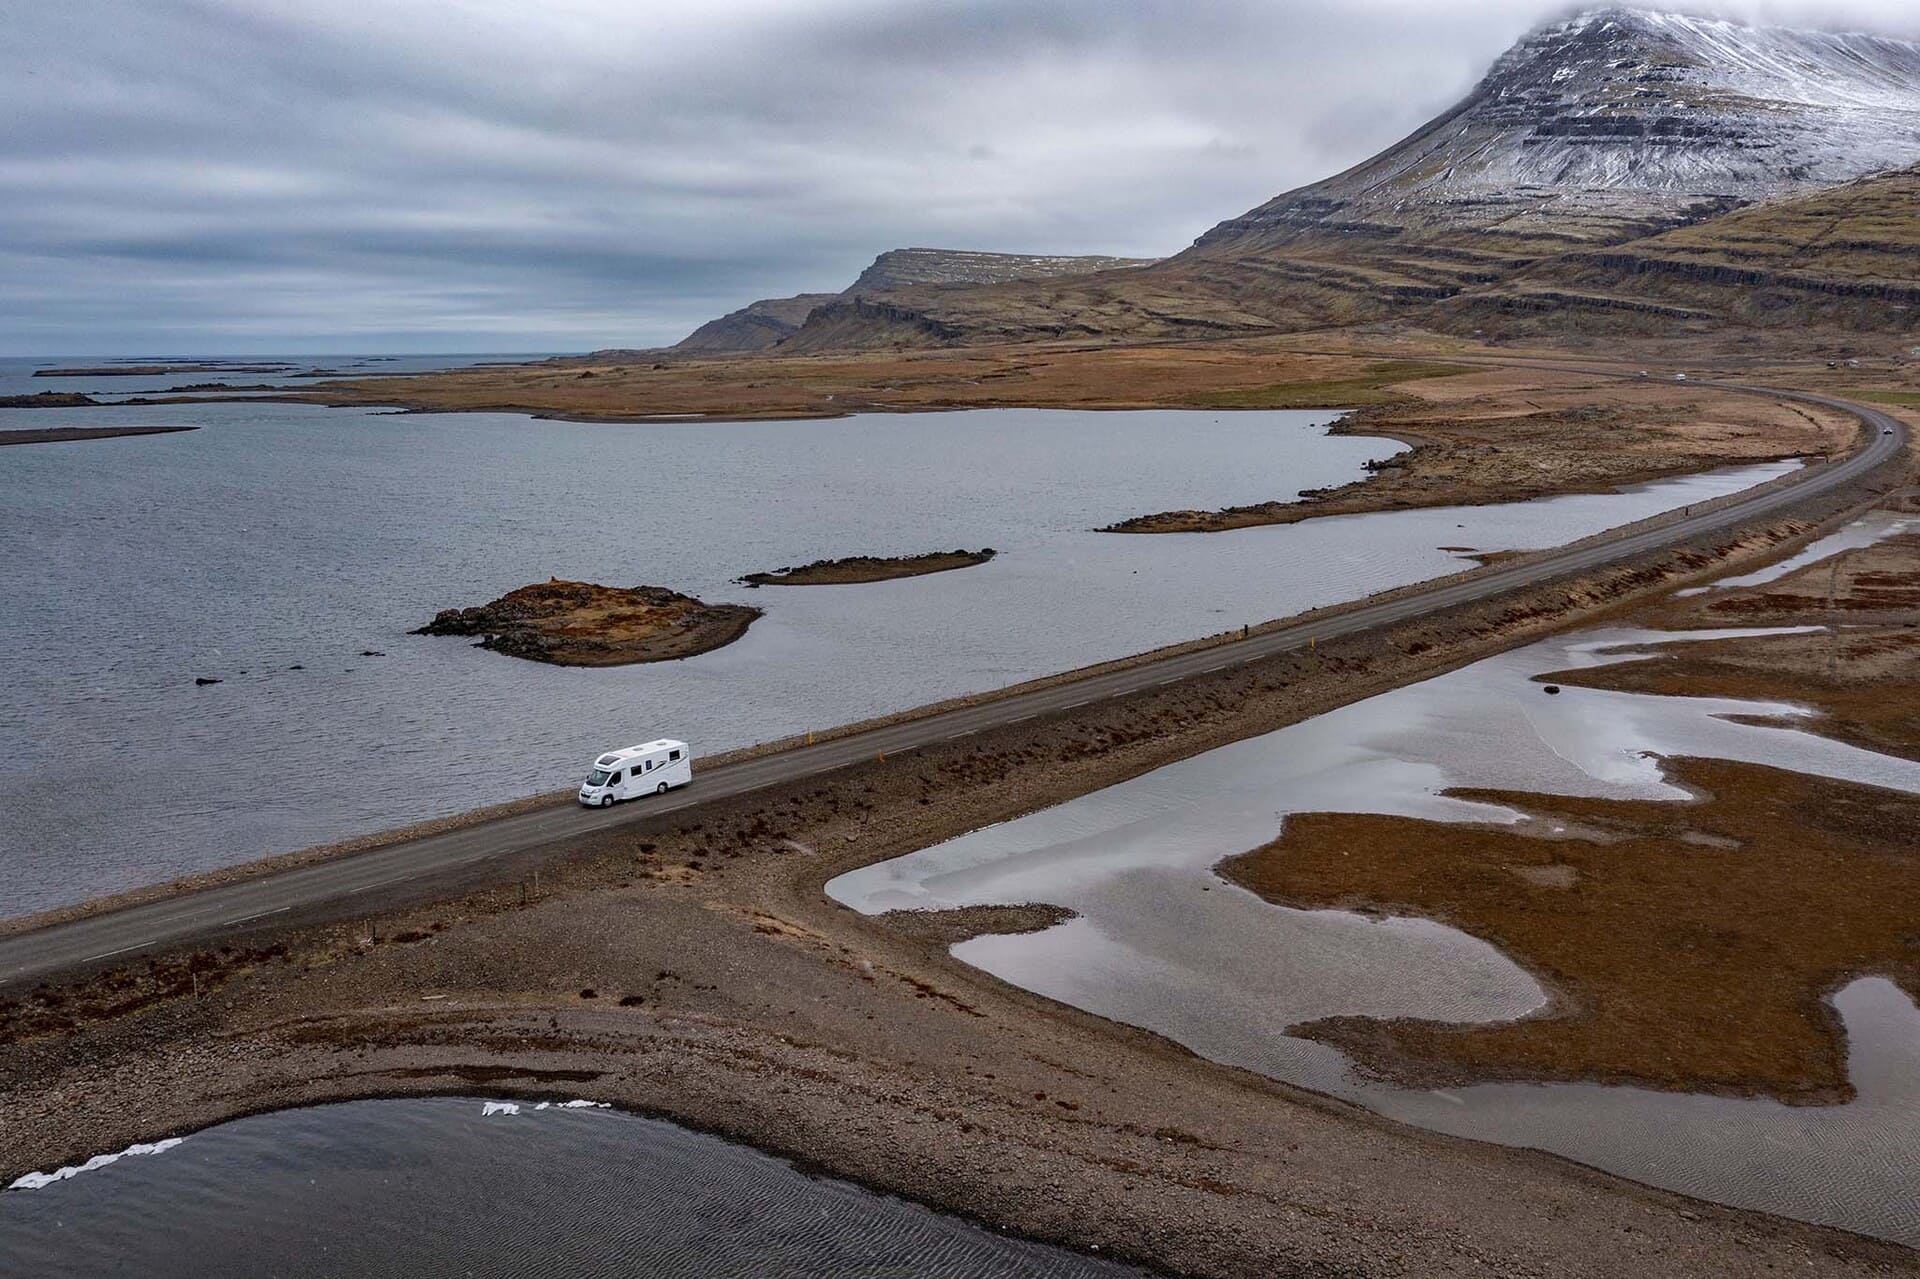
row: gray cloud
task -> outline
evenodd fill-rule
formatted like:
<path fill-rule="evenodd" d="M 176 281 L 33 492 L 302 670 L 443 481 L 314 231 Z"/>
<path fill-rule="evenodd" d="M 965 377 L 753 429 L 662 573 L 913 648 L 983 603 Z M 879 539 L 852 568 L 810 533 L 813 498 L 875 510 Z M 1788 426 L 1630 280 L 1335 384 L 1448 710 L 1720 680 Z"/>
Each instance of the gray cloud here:
<path fill-rule="evenodd" d="M 714 5 L 653 5 L 621 0 L 464 0 L 371 6 L 360 0 L 66 0 L 10 13 L 0 68 L 0 352 L 76 354 L 147 350 L 539 350 L 672 341 L 706 317 L 761 295 L 841 287 L 880 249 L 912 244 L 1044 252 L 1170 253 L 1218 220 L 1365 157 L 1459 96 L 1503 47 L 1557 8 L 1534 0 L 1493 0 L 1445 8 L 1419 0 L 1057 1 L 738 0 Z M 1897 31 L 1910 19 L 1905 0 L 1732 6 L 1735 15 Z"/>

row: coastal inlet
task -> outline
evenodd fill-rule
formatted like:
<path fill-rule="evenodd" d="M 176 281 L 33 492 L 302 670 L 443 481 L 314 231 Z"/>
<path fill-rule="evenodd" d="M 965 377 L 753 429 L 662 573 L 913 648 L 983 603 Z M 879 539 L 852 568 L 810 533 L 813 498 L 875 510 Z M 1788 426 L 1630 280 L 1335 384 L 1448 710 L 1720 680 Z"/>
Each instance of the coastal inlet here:
<path fill-rule="evenodd" d="M 86 410 L 88 424 L 198 424 L 200 431 L 0 450 L 0 577 L 10 608 L 0 719 L 16 728 L 0 771 L 13 914 L 566 787 L 589 752 L 669 732 L 706 755 L 1006 685 L 1460 570 L 1442 546 L 1539 547 L 1748 486 L 1789 469 L 1776 465 L 1533 503 L 1343 517 L 1206 537 L 1118 537 L 1091 531 L 1138 511 L 1229 506 L 1346 482 L 1403 444 L 1326 432 L 1333 413 L 1003 410 L 874 415 L 795 423 L 593 425 L 488 413 L 402 415 L 255 402 Z M 482 604 L 555 575 L 571 583 L 667 587 L 683 653 L 720 634 L 738 637 L 689 658 L 581 666 L 501 658 L 470 644 L 509 632 L 502 618 L 461 642 L 408 634 L 449 606 Z M 747 592 L 741 573 L 782 564 L 991 546 L 1002 553 L 968 569 L 860 585 Z M 140 770 L 95 770 L 84 805 L 73 802 L 73 763 L 109 752 L 141 757 Z M 16 410 L 19 427 L 59 426 L 66 411 Z"/>

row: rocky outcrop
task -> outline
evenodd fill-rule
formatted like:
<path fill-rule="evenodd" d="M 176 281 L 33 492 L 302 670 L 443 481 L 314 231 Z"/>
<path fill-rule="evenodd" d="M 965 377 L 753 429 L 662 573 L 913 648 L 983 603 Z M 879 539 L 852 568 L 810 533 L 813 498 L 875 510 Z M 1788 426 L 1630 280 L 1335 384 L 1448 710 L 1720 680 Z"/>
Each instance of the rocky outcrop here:
<path fill-rule="evenodd" d="M 672 349 L 683 354 L 720 354 L 763 350 L 776 344 L 797 330 L 816 306 L 836 300 L 840 294 L 801 294 L 787 298 L 761 300 L 702 325 Z"/>
<path fill-rule="evenodd" d="M 786 340 L 785 349 L 797 354 L 838 350 L 844 351 L 934 346 L 950 344 L 964 339 L 971 330 L 965 324 L 949 322 L 912 304 L 856 298 L 837 299 L 812 311 L 804 325 Z"/>
<path fill-rule="evenodd" d="M 619 588 L 557 579 L 517 589 L 484 606 L 444 610 L 414 634 L 481 636 L 479 647 L 525 659 L 562 665 L 605 666 L 680 659 L 725 646 L 742 636 L 760 611 L 743 605 L 712 605 L 662 587 Z"/>

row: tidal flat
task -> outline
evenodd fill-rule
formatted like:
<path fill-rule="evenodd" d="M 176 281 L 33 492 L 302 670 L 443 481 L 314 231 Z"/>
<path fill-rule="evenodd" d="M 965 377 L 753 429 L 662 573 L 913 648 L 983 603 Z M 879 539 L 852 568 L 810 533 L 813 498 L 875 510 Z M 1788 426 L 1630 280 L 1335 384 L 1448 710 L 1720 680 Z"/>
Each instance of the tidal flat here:
<path fill-rule="evenodd" d="M 1073 914 L 1047 930 L 958 941 L 954 957 L 1048 997 L 1164 1034 L 1206 1055 L 1450 1132 L 1548 1149 L 1655 1185 L 1916 1242 L 1910 1151 L 1920 1144 L 1920 973 L 1909 938 L 1920 771 L 1910 712 L 1917 691 L 1909 593 L 1920 584 L 1920 538 L 1900 535 L 1904 498 L 1878 512 L 1815 542 L 1824 552 L 1640 611 L 1678 629 L 1589 631 L 1539 643 L 1160 770 L 1106 791 L 837 878 L 827 891 L 867 913 L 1041 903 Z M 1762 613 L 1777 626 L 1714 630 Z"/>

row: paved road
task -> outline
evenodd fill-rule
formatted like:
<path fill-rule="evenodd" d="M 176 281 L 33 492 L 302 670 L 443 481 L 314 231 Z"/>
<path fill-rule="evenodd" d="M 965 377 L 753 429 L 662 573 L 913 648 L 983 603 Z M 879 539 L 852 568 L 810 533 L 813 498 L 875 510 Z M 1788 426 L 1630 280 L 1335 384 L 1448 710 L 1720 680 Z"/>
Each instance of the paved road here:
<path fill-rule="evenodd" d="M 1474 576 L 1223 644 L 702 772 L 690 788 L 608 810 L 543 809 L 413 841 L 0 939 L 0 984 L 25 981 L 206 936 L 293 911 L 341 902 L 430 876 L 448 875 L 490 859 L 872 759 L 1161 685 L 1500 594 L 1548 578 L 1569 575 L 1743 524 L 1814 495 L 1847 487 L 1896 453 L 1906 444 L 1903 424 L 1877 409 L 1826 396 L 1702 381 L 1698 384 L 1839 408 L 1863 420 L 1871 431 L 1866 447 L 1840 462 L 1808 469 L 1790 482 L 1679 521 L 1595 540 Z"/>

